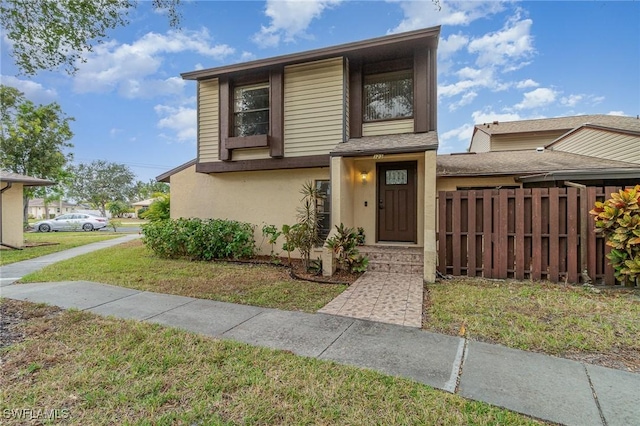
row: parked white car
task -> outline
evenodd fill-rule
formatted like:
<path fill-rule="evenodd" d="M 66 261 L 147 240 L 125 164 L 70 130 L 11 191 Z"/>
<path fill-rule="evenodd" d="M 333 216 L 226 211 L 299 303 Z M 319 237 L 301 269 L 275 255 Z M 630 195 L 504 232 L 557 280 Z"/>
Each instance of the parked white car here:
<path fill-rule="evenodd" d="M 107 218 L 87 214 L 75 213 L 65 214 L 52 219 L 37 222 L 33 225 L 35 230 L 39 232 L 62 231 L 91 231 L 100 229 L 107 226 Z"/>

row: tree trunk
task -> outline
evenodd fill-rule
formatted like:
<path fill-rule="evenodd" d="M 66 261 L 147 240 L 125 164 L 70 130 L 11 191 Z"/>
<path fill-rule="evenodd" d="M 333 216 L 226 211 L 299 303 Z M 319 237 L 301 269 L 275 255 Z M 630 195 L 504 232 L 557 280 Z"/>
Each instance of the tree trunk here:
<path fill-rule="evenodd" d="M 28 221 L 28 212 L 29 202 L 29 198 L 27 195 L 23 195 L 23 225 L 25 225 L 25 228 Z"/>

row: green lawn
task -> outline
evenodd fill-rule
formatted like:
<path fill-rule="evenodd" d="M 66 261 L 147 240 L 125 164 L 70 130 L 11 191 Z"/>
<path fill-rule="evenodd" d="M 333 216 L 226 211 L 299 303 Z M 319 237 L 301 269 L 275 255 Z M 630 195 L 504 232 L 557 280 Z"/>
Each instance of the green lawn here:
<path fill-rule="evenodd" d="M 640 290 L 597 290 L 576 286 L 543 283 L 508 281 L 493 281 L 477 279 L 455 279 L 428 285 L 428 300 L 424 329 L 456 335 L 460 334 L 463 327 L 466 335 L 472 339 L 495 342 L 518 349 L 543 352 L 555 355 L 580 358 L 579 355 L 598 354 L 610 360 L 615 367 L 640 371 Z"/>
<path fill-rule="evenodd" d="M 84 425 L 134 424 L 139 425 L 205 424 L 210 425 L 254 424 L 259 425 L 331 425 L 335 424 L 368 425 L 532 425 L 541 423 L 521 415 L 483 403 L 472 401 L 407 380 L 386 376 L 375 372 L 294 355 L 290 353 L 209 338 L 175 329 L 140 322 L 119 320 L 76 311 L 54 312 L 55 308 L 4 300 L 9 309 L 25 309 L 28 320 L 23 330 L 27 340 L 2 350 L 3 367 L 0 371 L 0 411 L 22 408 L 41 409 L 59 409 L 65 424 Z M 3 425 L 24 424 L 24 420 L 4 416 Z"/>
<path fill-rule="evenodd" d="M 151 291 L 258 306 L 309 312 L 314 312 L 322 307 L 346 289 L 346 285 L 321 284 L 295 280 L 290 277 L 286 269 L 273 266 L 219 262 L 199 262 L 184 260 L 161 259 L 155 256 L 138 240 L 115 247 L 108 248 L 54 264 L 22 278 L 21 282 L 42 282 L 76 280 L 96 281 L 140 290 Z"/>
<path fill-rule="evenodd" d="M 99 231 L 101 232 L 62 232 L 40 233 L 24 233 L 25 244 L 32 244 L 53 243 L 53 245 L 47 245 L 32 247 L 26 247 L 22 250 L 0 250 L 0 265 L 4 265 L 34 258 L 88 244 L 118 237 L 124 235 L 110 232 Z"/>

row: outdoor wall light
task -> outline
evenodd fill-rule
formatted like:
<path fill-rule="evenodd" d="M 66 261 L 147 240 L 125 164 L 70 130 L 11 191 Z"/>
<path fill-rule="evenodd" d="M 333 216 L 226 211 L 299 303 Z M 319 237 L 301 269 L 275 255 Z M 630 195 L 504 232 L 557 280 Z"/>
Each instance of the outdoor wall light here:
<path fill-rule="evenodd" d="M 368 172 L 366 171 L 361 171 L 361 179 L 363 184 L 366 183 L 367 179 Z"/>

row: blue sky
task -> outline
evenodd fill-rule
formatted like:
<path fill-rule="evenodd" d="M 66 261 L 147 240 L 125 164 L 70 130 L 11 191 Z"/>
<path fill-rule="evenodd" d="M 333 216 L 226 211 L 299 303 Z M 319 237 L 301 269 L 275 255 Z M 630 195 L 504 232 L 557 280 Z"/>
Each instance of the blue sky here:
<path fill-rule="evenodd" d="M 60 72 L 43 72 L 34 77 L 20 76 L 10 56 L 10 46 L 3 37 L 1 59 L 2 84 L 17 87 L 36 103 L 58 102 L 69 116 L 76 118 L 72 123 L 75 163 L 103 159 L 128 165 L 144 182 L 196 156 L 195 82 L 181 80 L 182 72 L 313 49 L 442 24 L 438 63 L 438 127 L 441 153 L 464 151 L 468 146 L 474 123 L 597 113 L 635 116 L 640 113 L 640 2 L 565 1 L 505 2 L 500 1 L 442 2 L 442 10 L 438 11 L 430 1 L 365 1 L 309 0 L 301 1 L 187 1 L 182 6 L 183 19 L 180 32 L 169 28 L 166 17 L 143 1 L 130 18 L 130 25 L 109 33 L 110 41 L 96 47 L 74 77 Z"/>

